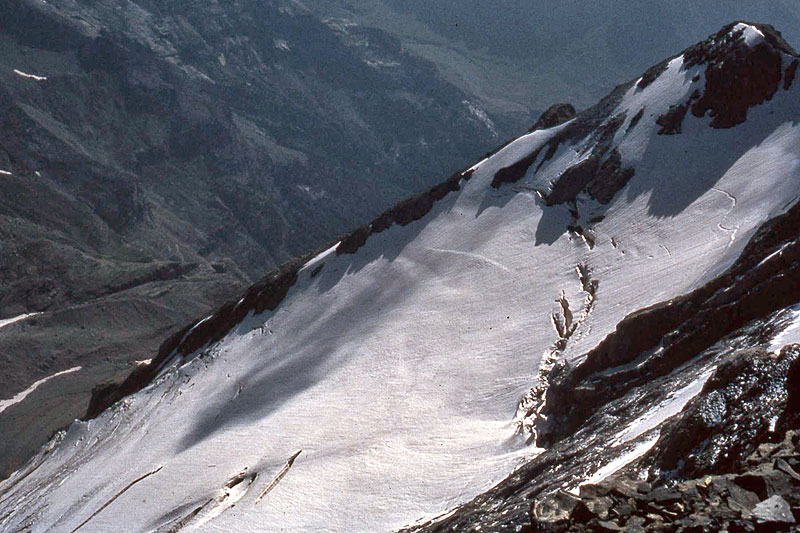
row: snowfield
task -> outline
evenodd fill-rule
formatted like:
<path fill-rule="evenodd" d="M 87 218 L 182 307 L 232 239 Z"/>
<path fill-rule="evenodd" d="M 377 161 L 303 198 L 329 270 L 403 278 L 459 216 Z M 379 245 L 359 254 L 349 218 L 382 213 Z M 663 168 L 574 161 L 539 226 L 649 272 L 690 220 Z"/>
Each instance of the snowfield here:
<path fill-rule="evenodd" d="M 576 326 L 557 355 L 575 361 L 601 341 L 629 313 L 689 292 L 728 268 L 760 224 L 796 203 L 800 189 L 800 108 L 796 86 L 749 110 L 747 122 L 727 130 L 709 128 L 710 118 L 685 117 L 682 135 L 657 135 L 656 118 L 704 83 L 702 69 L 683 70 L 680 56 L 647 88 L 630 87 L 612 115 L 626 112 L 625 123 L 611 141 L 636 175 L 606 206 L 582 194 L 575 205 L 581 224 L 592 220 L 593 246 L 566 228 L 575 221 L 568 205 L 547 206 L 543 199 L 562 172 L 588 156 L 590 145 L 563 143 L 551 159 L 517 183 L 491 187 L 495 173 L 534 152 L 567 125 L 526 134 L 474 167 L 473 175 L 420 220 L 375 234 L 353 255 L 337 255 L 332 248 L 308 264 L 277 311 L 249 317 L 220 342 L 164 370 L 157 381 L 89 422 L 75 422 L 25 467 L 0 485 L 0 529 L 7 531 L 218 531 L 389 531 L 442 514 L 491 487 L 536 452 L 513 419 L 520 399 L 535 385 L 541 364 L 552 354 L 564 324 Z M 676 412 L 703 386 L 701 382 L 675 396 L 674 401 L 624 430 L 623 442 L 642 435 Z M 650 438 L 613 464 L 596 471 L 593 480 L 602 478 L 647 451 L 655 441 Z M 643 108 L 642 120 L 629 128 L 633 117 Z M 598 288 L 590 299 L 587 276 Z"/>

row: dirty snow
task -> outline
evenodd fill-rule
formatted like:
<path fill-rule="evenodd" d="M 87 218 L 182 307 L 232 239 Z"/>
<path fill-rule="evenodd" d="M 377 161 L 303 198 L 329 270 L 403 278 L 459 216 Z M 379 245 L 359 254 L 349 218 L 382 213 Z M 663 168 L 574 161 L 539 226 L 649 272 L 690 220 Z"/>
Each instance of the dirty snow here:
<path fill-rule="evenodd" d="M 701 392 L 704 385 L 715 369 L 711 368 L 682 388 L 670 394 L 667 399 L 633 422 L 611 442 L 611 446 L 618 446 L 636 439 L 660 425 L 666 420 L 680 413 L 689 402 Z"/>
<path fill-rule="evenodd" d="M 640 443 L 627 452 L 607 464 L 598 470 L 590 477 L 579 485 L 594 485 L 601 482 L 633 462 L 646 454 L 655 445 L 660 435 L 657 433 Z"/>

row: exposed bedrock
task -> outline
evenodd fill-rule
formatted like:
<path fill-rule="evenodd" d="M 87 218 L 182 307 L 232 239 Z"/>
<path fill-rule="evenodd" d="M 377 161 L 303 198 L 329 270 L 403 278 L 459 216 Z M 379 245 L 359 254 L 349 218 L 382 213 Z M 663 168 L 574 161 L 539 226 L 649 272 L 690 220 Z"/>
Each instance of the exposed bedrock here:
<path fill-rule="evenodd" d="M 553 105 L 544 112 L 529 130 L 531 132 L 541 129 L 546 129 L 560 125 L 574 118 L 577 114 L 576 110 L 572 104 L 566 103 L 558 103 Z"/>
<path fill-rule="evenodd" d="M 800 345 L 789 345 L 778 355 L 759 349 L 745 349 L 734 352 L 711 376 L 698 396 L 689 402 L 682 413 L 662 426 L 659 440 L 648 454 L 622 471 L 596 484 L 581 486 L 578 495 L 557 491 L 541 495 L 532 501 L 530 531 L 790 531 L 800 517 L 800 437 L 795 423 L 782 429 L 776 426 L 775 419 L 787 416 L 796 422 L 797 406 L 788 400 L 798 384 L 791 382 L 800 365 Z"/>

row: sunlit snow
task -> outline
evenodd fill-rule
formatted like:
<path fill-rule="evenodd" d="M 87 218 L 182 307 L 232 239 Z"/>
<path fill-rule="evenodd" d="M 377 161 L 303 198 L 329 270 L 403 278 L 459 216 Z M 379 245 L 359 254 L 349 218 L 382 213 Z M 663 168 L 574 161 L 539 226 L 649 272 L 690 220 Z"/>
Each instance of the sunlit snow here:
<path fill-rule="evenodd" d="M 0 319 L 0 328 L 16 323 L 41 314 L 42 313 L 28 313 L 5 319 Z"/>
<path fill-rule="evenodd" d="M 30 465 L 0 485 L 0 527 L 14 529 L 31 522 L 33 531 L 69 531 L 89 518 L 80 531 L 150 531 L 180 523 L 207 531 L 283 531 L 387 531 L 444 513 L 491 487 L 536 452 L 512 423 L 519 400 L 536 382 L 540 365 L 558 338 L 552 314 L 565 305 L 581 320 L 561 355 L 575 362 L 607 336 L 627 314 L 689 292 L 729 267 L 758 226 L 792 206 L 800 191 L 798 105 L 795 91 L 778 93 L 767 105 L 750 109 L 747 122 L 728 130 L 711 129 L 706 118 L 686 117 L 682 135 L 658 136 L 655 118 L 704 82 L 678 58 L 646 89 L 631 87 L 615 111 L 628 117 L 613 142 L 636 175 L 607 207 L 582 195 L 575 206 L 581 218 L 604 216 L 592 226 L 597 240 L 593 248 L 566 230 L 574 222 L 568 206 L 546 206 L 540 198 L 565 169 L 587 157 L 590 146 L 565 143 L 535 172 L 544 154 L 519 183 L 490 187 L 495 172 L 529 155 L 566 126 L 529 133 L 473 167 L 473 177 L 419 221 L 373 235 L 355 255 L 337 255 L 332 248 L 307 264 L 278 310 L 247 318 L 225 338 L 188 363 L 167 365 L 158 381 L 90 422 L 79 422 Z M 678 410 L 703 386 L 699 380 L 626 430 L 623 440 L 640 438 Z M 648 451 L 651 438 L 592 476 L 597 480 Z M 593 307 L 587 312 L 579 265 L 599 283 Z M 257 505 L 257 497 L 285 469 L 284 475 Z M 641 108 L 644 118 L 633 128 L 626 127 Z M 247 480 L 227 487 L 246 468 Z"/>
<path fill-rule="evenodd" d="M 32 74 L 26 73 L 17 69 L 14 69 L 13 72 L 19 76 L 24 78 L 29 79 L 36 81 L 46 81 L 48 77 Z"/>

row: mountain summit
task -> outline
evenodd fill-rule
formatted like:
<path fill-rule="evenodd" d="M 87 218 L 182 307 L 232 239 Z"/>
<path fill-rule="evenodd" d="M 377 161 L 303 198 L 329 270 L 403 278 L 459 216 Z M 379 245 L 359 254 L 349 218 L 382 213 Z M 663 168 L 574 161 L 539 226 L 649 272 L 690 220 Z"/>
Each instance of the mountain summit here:
<path fill-rule="evenodd" d="M 560 490 L 577 493 L 627 468 L 658 484 L 669 475 L 686 477 L 735 468 L 771 434 L 795 426 L 790 378 L 800 349 L 783 347 L 800 340 L 798 305 L 800 149 L 797 55 L 770 26 L 737 22 L 618 88 L 595 106 L 570 119 L 571 112 L 515 140 L 421 196 L 406 201 L 317 254 L 291 262 L 209 316 L 195 322 L 163 344 L 157 357 L 119 386 L 97 391 L 90 418 L 60 433 L 31 462 L 0 485 L 0 526 L 10 531 L 172 531 L 191 530 L 388 531 L 416 524 L 419 529 L 520 531 L 548 513 L 528 513 L 534 499 Z M 770 389 L 741 386 L 738 377 L 769 376 Z M 729 427 L 697 414 L 717 405 L 716 416 L 742 422 Z M 761 412 L 740 411 L 739 405 L 760 405 Z M 691 466 L 673 459 L 692 456 Z M 751 404 L 738 402 L 746 390 Z"/>

